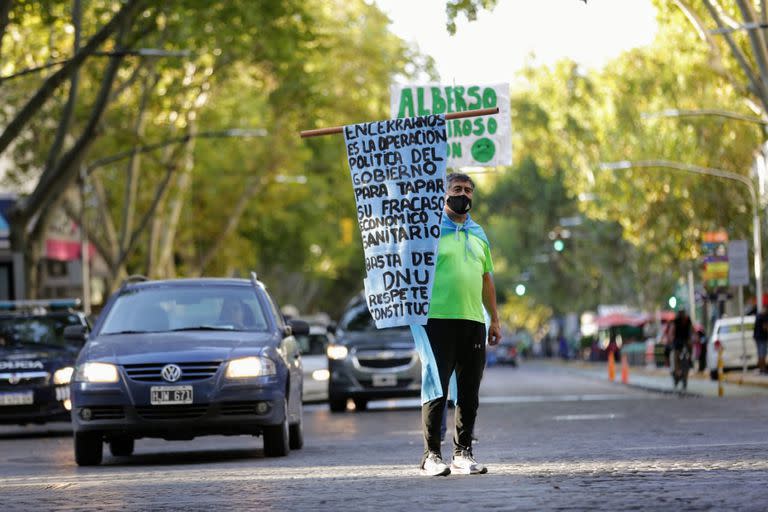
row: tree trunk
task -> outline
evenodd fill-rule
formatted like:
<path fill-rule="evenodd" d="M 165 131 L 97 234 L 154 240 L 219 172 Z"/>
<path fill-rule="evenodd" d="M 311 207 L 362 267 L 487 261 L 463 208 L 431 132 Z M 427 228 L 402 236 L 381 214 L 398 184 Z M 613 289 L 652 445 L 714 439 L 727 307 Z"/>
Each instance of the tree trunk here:
<path fill-rule="evenodd" d="M 57 162 L 53 168 L 46 170 L 30 196 L 23 200 L 18 201 L 9 214 L 13 219 L 14 229 L 22 229 L 25 235 L 15 239 L 26 241 L 26 245 L 11 247 L 15 250 L 31 257 L 35 255 L 30 248 L 39 243 L 44 233 L 41 229 L 35 229 L 34 220 L 36 216 L 42 216 L 52 205 L 76 179 L 80 161 L 96 137 L 96 129 L 107 106 L 107 101 L 119 67 L 122 57 L 114 55 L 107 66 L 100 90 L 93 107 L 87 124 L 77 141 Z M 120 28 L 116 43 L 120 48 L 129 20 L 125 20 Z M 32 291 L 30 277 L 35 271 L 37 263 L 33 263 L 27 270 L 27 289 Z M 30 228 L 37 236 L 31 237 Z"/>
<path fill-rule="evenodd" d="M 49 151 L 46 162 L 45 169 L 50 169 L 54 167 L 58 159 L 62 149 L 66 135 L 69 130 L 74 111 L 79 83 L 79 68 L 76 68 L 72 73 L 70 81 L 70 88 L 67 101 L 62 112 L 61 120 L 58 125 L 54 141 Z M 78 52 L 80 44 L 81 22 L 81 11 L 80 0 L 73 0 L 72 11 L 72 21 L 74 29 L 74 34 L 73 55 Z"/>
<path fill-rule="evenodd" d="M 137 197 L 139 176 L 141 164 L 141 154 L 138 150 L 138 147 L 135 147 L 129 159 L 126 176 L 126 186 L 123 210 L 123 221 L 120 236 L 120 247 L 123 251 L 128 242 L 128 238 L 132 231 Z M 142 141 L 145 133 L 146 117 L 146 110 L 150 94 L 157 82 L 157 74 L 153 72 L 152 76 L 147 76 L 143 82 L 138 114 L 134 130 L 134 135 L 137 141 Z"/>
<path fill-rule="evenodd" d="M 194 167 L 194 154 L 195 136 L 197 132 L 197 123 L 193 120 L 189 120 L 189 128 L 190 140 L 184 146 L 184 166 L 177 182 L 175 198 L 170 202 L 168 216 L 163 224 L 164 228 L 160 237 L 162 241 L 159 247 L 158 265 L 165 275 L 162 277 L 175 277 L 175 263 L 173 259 L 173 253 L 175 238 L 181 214 L 192 180 L 191 174 Z"/>
<path fill-rule="evenodd" d="M 220 250 L 223 243 L 235 230 L 247 206 L 259 190 L 264 181 L 264 177 L 254 177 L 249 179 L 247 186 L 238 201 L 229 217 L 227 224 L 200 259 L 198 264 L 193 270 L 194 275 L 201 276 L 214 257 Z"/>

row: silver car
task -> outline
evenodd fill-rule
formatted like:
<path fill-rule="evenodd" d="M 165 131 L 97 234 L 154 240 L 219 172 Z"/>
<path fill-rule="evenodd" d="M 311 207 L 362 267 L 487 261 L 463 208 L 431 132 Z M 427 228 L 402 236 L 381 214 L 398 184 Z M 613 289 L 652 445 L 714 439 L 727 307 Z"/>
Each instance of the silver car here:
<path fill-rule="evenodd" d="M 334 342 L 334 335 L 329 332 L 327 326 L 310 325 L 309 334 L 296 336 L 302 359 L 304 376 L 303 383 L 303 402 L 322 402 L 328 400 L 328 383 L 329 379 L 328 360 L 326 354 L 327 347 Z"/>
<path fill-rule="evenodd" d="M 329 407 L 332 412 L 345 412 L 349 398 L 353 400 L 356 410 L 364 410 L 370 400 L 412 397 L 420 397 L 421 385 L 421 366 L 410 331 L 407 327 L 383 329 L 377 329 L 362 297 L 358 297 L 348 307 L 343 315 L 336 333 L 337 342 L 327 347 L 329 376 Z"/>

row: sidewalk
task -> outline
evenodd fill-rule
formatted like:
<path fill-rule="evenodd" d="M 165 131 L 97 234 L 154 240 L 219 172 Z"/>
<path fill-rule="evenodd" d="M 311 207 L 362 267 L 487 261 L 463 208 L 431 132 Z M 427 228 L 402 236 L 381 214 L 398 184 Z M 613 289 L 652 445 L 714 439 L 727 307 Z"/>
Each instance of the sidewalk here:
<path fill-rule="evenodd" d="M 687 389 L 684 393 L 679 385 L 675 390 L 668 368 L 649 368 L 634 366 L 630 366 L 627 385 L 658 392 L 673 393 L 684 395 L 718 396 L 718 383 L 710 379 L 708 372 L 690 374 Z M 724 386 L 724 397 L 735 396 L 768 396 L 768 377 L 751 372 L 744 375 L 740 372 L 730 372 L 725 374 Z M 607 363 L 603 362 L 567 361 L 552 359 L 546 363 L 561 367 L 569 371 L 593 378 L 608 381 Z M 615 383 L 621 386 L 621 364 L 617 362 Z"/>

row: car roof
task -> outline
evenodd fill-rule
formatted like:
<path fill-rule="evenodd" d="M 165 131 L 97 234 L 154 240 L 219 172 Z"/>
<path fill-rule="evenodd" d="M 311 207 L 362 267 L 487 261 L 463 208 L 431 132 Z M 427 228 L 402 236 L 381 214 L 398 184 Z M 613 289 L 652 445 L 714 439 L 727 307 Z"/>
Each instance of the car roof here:
<path fill-rule="evenodd" d="M 202 287 L 207 286 L 233 285 L 240 286 L 253 286 L 253 282 L 249 279 L 237 278 L 218 278 L 204 277 L 202 278 L 185 278 L 158 280 L 135 281 L 126 284 L 125 287 L 130 289 L 159 287 L 170 286 L 186 286 L 193 287 L 198 286 Z"/>
<path fill-rule="evenodd" d="M 733 325 L 741 323 L 741 317 L 722 317 L 716 321 L 717 325 Z M 755 321 L 755 315 L 744 316 L 744 323 L 753 322 Z"/>

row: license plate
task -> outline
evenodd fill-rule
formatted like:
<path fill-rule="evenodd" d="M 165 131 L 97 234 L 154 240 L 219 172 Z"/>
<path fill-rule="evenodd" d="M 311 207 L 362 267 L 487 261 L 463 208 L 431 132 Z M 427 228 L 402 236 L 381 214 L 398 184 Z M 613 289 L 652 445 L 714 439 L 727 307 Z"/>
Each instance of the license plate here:
<path fill-rule="evenodd" d="M 28 392 L 0 393 L 0 406 L 28 405 L 34 403 L 34 394 L 33 390 Z"/>
<path fill-rule="evenodd" d="M 155 405 L 193 404 L 193 390 L 192 386 L 153 386 L 151 389 L 151 397 L 150 404 Z"/>
<path fill-rule="evenodd" d="M 374 374 L 372 377 L 372 385 L 376 387 L 397 386 L 397 379 L 396 375 L 384 374 Z"/>

